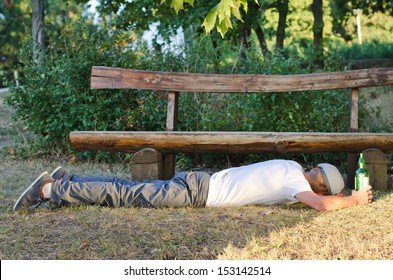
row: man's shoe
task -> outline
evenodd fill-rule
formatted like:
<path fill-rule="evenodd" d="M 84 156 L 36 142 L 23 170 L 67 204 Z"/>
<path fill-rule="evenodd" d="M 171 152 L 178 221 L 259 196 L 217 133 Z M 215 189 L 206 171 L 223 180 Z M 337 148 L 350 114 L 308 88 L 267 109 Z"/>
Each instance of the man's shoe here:
<path fill-rule="evenodd" d="M 37 178 L 23 193 L 18 199 L 15 204 L 13 208 L 13 211 L 17 211 L 23 208 L 29 209 L 33 209 L 38 207 L 41 203 L 45 201 L 45 200 L 41 195 L 40 193 L 43 186 L 48 183 L 52 183 L 53 179 L 49 173 L 45 171 L 39 176 Z"/>
<path fill-rule="evenodd" d="M 61 180 L 66 173 L 66 170 L 61 166 L 59 166 L 55 169 L 54 169 L 50 175 L 54 180 Z"/>

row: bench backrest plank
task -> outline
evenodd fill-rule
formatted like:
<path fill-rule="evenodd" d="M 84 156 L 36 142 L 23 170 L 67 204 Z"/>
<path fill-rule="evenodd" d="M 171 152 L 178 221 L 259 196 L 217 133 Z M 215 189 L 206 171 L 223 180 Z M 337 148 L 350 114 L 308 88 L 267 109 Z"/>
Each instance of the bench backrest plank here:
<path fill-rule="evenodd" d="M 257 75 L 243 74 L 239 75 L 233 74 L 209 74 L 181 73 L 146 71 L 127 69 L 103 67 L 96 66 L 92 68 L 91 89 L 123 89 L 128 88 L 132 89 L 159 90 L 177 92 L 199 92 L 232 93 L 261 93 L 316 90 L 351 88 L 367 87 L 393 84 L 393 69 L 369 69 L 338 72 L 309 74 L 287 75 Z"/>

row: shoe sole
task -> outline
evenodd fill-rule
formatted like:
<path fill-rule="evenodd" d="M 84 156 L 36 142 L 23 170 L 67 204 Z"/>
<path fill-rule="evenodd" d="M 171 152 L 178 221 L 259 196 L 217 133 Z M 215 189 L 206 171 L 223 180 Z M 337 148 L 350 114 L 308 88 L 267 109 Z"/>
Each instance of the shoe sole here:
<path fill-rule="evenodd" d="M 41 173 L 36 179 L 22 194 L 18 199 L 14 205 L 13 207 L 13 211 L 16 211 L 18 210 L 23 206 L 19 205 L 21 201 L 30 190 L 36 185 L 38 181 L 42 179 L 45 174 L 48 174 L 49 176 L 49 173 L 45 171 L 46 172 Z"/>
<path fill-rule="evenodd" d="M 59 180 L 64 176 L 65 172 L 64 169 L 62 172 L 58 172 L 58 171 L 63 169 L 62 166 L 59 166 L 55 169 L 54 169 L 50 175 L 54 180 Z"/>

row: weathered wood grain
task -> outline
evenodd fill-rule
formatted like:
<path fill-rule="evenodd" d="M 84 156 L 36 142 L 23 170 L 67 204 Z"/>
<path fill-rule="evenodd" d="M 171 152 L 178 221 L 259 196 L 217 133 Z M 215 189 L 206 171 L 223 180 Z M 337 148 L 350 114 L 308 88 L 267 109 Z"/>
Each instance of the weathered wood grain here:
<path fill-rule="evenodd" d="M 99 150 L 133 152 L 146 148 L 153 148 L 165 153 L 184 153 L 207 152 L 230 153 L 261 153 L 266 152 L 289 153 L 294 153 L 301 152 L 305 153 L 322 152 L 359 152 L 369 148 L 375 148 L 387 153 L 393 153 L 393 134 L 377 133 L 311 133 L 271 132 L 154 132 L 82 132 L 71 132 L 70 137 L 71 147 L 76 150 Z"/>
<path fill-rule="evenodd" d="M 175 73 L 169 72 L 158 72 L 94 66 L 92 69 L 91 86 L 92 89 L 110 89 L 133 88 L 151 90 L 158 90 L 182 92 L 202 92 L 243 93 L 258 92 L 263 93 L 329 89 L 350 88 L 367 87 L 393 84 L 393 69 L 391 68 L 354 70 L 350 71 L 323 73 L 288 75 L 262 75 L 244 74 L 240 75 L 222 74 Z"/>

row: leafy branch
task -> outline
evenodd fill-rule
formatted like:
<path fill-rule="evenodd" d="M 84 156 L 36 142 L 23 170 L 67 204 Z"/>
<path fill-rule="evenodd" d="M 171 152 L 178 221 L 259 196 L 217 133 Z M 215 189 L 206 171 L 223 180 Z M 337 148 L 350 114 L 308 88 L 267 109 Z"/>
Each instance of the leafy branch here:
<path fill-rule="evenodd" d="M 232 29 L 232 24 L 231 17 L 232 15 L 238 19 L 238 20 L 243 21 L 240 13 L 241 7 L 246 13 L 248 10 L 248 0 L 222 0 L 212 9 L 211 9 L 205 18 L 202 25 L 206 32 L 206 33 L 210 33 L 216 25 L 217 30 L 223 38 L 230 27 Z M 184 4 L 187 3 L 193 6 L 195 0 L 169 0 L 169 5 L 178 13 L 179 11 L 184 9 Z M 164 0 L 161 0 L 161 3 L 168 2 Z M 253 0 L 257 3 L 258 3 L 258 0 Z"/>

